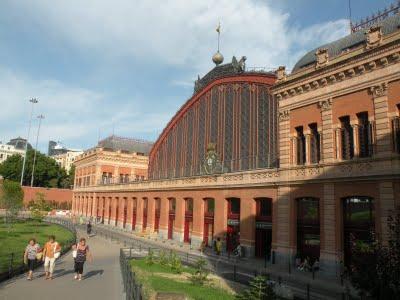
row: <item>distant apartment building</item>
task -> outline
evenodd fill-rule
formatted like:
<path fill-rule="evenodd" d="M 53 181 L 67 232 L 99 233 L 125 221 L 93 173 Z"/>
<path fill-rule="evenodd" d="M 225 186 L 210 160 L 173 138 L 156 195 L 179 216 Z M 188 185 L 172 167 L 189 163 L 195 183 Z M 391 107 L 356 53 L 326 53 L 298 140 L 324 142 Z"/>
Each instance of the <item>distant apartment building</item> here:
<path fill-rule="evenodd" d="M 74 164 L 76 168 L 75 173 L 75 186 L 80 187 L 109 184 L 129 183 L 127 182 L 146 180 L 148 167 L 148 155 L 152 146 L 151 142 L 140 140 L 121 137 L 113 135 L 100 141 L 96 147 L 88 150 L 76 157 Z"/>
<path fill-rule="evenodd" d="M 50 140 L 48 146 L 48 156 L 53 156 L 68 153 L 66 152 L 71 151 L 60 142 L 58 142 Z"/>
<path fill-rule="evenodd" d="M 52 156 L 53 160 L 54 158 L 58 164 L 68 172 L 69 172 L 77 156 L 81 155 L 84 152 L 80 150 L 68 150 L 67 152 L 55 155 Z"/>
<path fill-rule="evenodd" d="M 3 144 L 0 141 L 0 163 L 2 163 L 6 160 L 13 155 L 17 154 L 23 156 L 24 156 L 25 151 L 23 149 L 19 149 L 14 146 L 15 145 Z"/>

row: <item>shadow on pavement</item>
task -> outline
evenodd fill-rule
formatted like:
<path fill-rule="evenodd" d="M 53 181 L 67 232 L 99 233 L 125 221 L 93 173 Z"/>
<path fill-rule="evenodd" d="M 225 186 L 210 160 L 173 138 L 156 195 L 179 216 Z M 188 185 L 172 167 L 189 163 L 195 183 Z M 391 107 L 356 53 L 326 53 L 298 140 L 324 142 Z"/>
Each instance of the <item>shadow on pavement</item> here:
<path fill-rule="evenodd" d="M 84 275 L 84 279 L 87 279 L 94 276 L 98 275 L 102 276 L 100 275 L 103 275 L 104 271 L 103 269 L 99 270 L 94 270 L 90 271 Z"/>

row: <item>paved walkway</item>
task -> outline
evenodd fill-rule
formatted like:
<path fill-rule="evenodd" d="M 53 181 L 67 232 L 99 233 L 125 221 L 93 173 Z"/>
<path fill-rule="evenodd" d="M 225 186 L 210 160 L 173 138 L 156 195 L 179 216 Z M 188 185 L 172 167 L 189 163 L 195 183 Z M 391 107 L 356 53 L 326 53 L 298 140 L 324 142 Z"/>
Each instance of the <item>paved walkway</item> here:
<path fill-rule="evenodd" d="M 26 281 L 26 276 L 19 276 L 0 285 L 0 300 L 42 300 L 46 299 L 69 300 L 93 299 L 100 300 L 107 300 L 111 299 L 119 300 L 124 298 L 121 274 L 119 264 L 119 250 L 121 246 L 97 236 L 89 239 L 88 242 L 93 255 L 93 263 L 85 263 L 84 280 L 79 282 L 73 279 L 74 275 L 73 270 L 73 259 L 71 253 L 67 253 L 57 261 L 53 281 L 44 280 L 44 271 L 41 266 L 34 274 L 34 280 L 30 281 Z"/>

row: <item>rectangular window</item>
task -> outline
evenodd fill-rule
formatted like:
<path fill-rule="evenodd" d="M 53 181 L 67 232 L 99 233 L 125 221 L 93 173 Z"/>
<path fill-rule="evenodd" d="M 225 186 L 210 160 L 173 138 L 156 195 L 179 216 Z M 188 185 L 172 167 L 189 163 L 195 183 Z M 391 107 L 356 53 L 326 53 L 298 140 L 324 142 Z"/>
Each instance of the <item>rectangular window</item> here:
<path fill-rule="evenodd" d="M 320 135 L 318 131 L 318 128 L 317 123 L 312 123 L 314 124 L 310 124 L 309 127 L 311 132 L 310 141 L 310 162 L 314 164 L 317 163 L 319 163 L 320 159 Z"/>
<path fill-rule="evenodd" d="M 300 126 L 295 128 L 296 129 L 297 137 L 297 152 L 296 150 L 297 156 L 297 165 L 304 165 L 306 160 L 306 146 L 305 137 L 303 131 L 303 126 Z"/>
<path fill-rule="evenodd" d="M 358 119 L 359 147 L 359 157 L 368 157 L 372 156 L 372 128 L 371 124 L 368 119 L 368 114 L 367 112 L 364 112 L 357 114 Z"/>
<path fill-rule="evenodd" d="M 395 117 L 392 121 L 393 142 L 394 149 L 393 149 L 396 153 L 400 154 L 400 117 Z"/>
<path fill-rule="evenodd" d="M 342 159 L 345 160 L 353 159 L 354 155 L 354 146 L 353 129 L 350 123 L 350 118 L 349 116 L 345 116 L 340 118 L 339 119 L 341 123 L 341 140 L 342 146 L 341 144 L 342 152 Z"/>

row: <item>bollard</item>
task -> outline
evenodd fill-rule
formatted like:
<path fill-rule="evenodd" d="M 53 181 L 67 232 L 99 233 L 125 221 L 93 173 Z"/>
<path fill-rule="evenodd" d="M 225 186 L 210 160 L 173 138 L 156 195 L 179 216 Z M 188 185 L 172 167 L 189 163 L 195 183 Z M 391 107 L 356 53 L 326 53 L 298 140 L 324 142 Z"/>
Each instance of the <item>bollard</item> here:
<path fill-rule="evenodd" d="M 235 282 L 236 280 L 236 264 L 234 264 L 233 267 L 233 278 Z"/>
<path fill-rule="evenodd" d="M 312 272 L 312 278 L 314 281 L 315 277 L 315 270 L 313 267 Z"/>
<path fill-rule="evenodd" d="M 310 286 L 311 285 L 307 284 L 307 300 L 310 300 Z"/>

